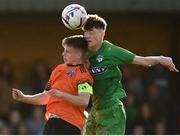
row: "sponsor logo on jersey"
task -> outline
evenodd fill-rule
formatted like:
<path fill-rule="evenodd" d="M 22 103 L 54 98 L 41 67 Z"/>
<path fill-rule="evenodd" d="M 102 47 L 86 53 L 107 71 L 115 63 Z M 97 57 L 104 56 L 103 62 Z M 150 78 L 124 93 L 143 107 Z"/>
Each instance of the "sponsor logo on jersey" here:
<path fill-rule="evenodd" d="M 96 58 L 97 61 L 99 62 L 103 61 L 103 56 L 102 55 L 98 55 Z"/>
<path fill-rule="evenodd" d="M 107 71 L 107 67 L 92 67 L 94 68 L 90 68 L 91 75 L 92 74 L 98 74 L 103 73 Z"/>
<path fill-rule="evenodd" d="M 71 77 L 75 75 L 75 71 L 71 70 L 68 70 L 67 74 L 70 78 Z"/>

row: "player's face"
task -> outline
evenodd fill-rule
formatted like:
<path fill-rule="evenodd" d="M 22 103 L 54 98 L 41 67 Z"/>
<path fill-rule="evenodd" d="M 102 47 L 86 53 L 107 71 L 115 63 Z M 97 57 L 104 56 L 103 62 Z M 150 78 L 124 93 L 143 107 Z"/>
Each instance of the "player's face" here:
<path fill-rule="evenodd" d="M 88 42 L 88 45 L 89 49 L 93 48 L 102 44 L 102 41 L 104 37 L 104 32 L 105 34 L 104 30 L 100 29 L 93 28 L 93 29 L 86 31 L 84 31 L 84 35 Z"/>
<path fill-rule="evenodd" d="M 82 58 L 82 54 L 80 50 L 79 52 L 79 50 L 72 47 L 70 47 L 65 45 L 63 46 L 64 48 L 64 52 L 62 53 L 63 59 L 65 64 L 74 65 L 75 65 L 80 62 L 82 61 L 80 61 Z"/>

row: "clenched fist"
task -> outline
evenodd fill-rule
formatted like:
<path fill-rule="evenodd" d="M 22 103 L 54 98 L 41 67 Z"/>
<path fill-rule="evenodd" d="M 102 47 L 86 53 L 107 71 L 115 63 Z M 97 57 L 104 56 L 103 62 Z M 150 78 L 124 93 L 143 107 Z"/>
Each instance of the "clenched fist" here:
<path fill-rule="evenodd" d="M 20 101 L 24 98 L 24 94 L 19 90 L 14 88 L 12 88 L 12 96 L 14 100 Z"/>

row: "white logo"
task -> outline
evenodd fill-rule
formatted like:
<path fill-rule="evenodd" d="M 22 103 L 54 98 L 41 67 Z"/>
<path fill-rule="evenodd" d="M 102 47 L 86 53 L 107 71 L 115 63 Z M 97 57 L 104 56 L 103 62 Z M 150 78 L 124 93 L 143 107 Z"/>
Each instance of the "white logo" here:
<path fill-rule="evenodd" d="M 107 67 L 92 67 L 94 68 L 90 68 L 91 75 L 92 74 L 98 74 L 103 73 L 107 71 Z"/>
<path fill-rule="evenodd" d="M 98 55 L 96 58 L 97 61 L 99 62 L 103 61 L 103 56 L 102 55 Z"/>

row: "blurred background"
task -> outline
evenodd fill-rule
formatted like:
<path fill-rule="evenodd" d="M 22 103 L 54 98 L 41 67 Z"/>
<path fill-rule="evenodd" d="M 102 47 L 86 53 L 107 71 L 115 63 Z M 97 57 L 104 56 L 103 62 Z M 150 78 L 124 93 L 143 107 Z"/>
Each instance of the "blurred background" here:
<path fill-rule="evenodd" d="M 171 56 L 180 71 L 180 0 L 88 0 L 11 0 L 0 0 L 0 134 L 42 134 L 44 122 L 44 115 L 45 107 L 33 106 L 13 101 L 11 95 L 11 87 L 22 89 L 24 94 L 34 94 L 42 91 L 48 79 L 52 69 L 59 63 L 63 63 L 61 55 L 62 52 L 61 41 L 64 37 L 76 34 L 83 34 L 81 30 L 73 31 L 68 29 L 62 24 L 61 17 L 61 13 L 64 7 L 70 4 L 75 3 L 84 6 L 89 14 L 95 13 L 105 18 L 108 24 L 106 35 L 106 39 L 117 45 L 127 49 L 136 54 L 144 56 L 153 55 L 162 55 Z M 151 68 L 144 68 L 139 66 L 125 65 L 120 67 L 124 76 L 122 82 L 129 96 L 123 100 L 126 108 L 127 116 L 127 125 L 126 134 L 180 134 L 180 87 L 178 83 L 180 82 L 180 73 L 171 73 L 166 69 L 158 65 Z"/>

